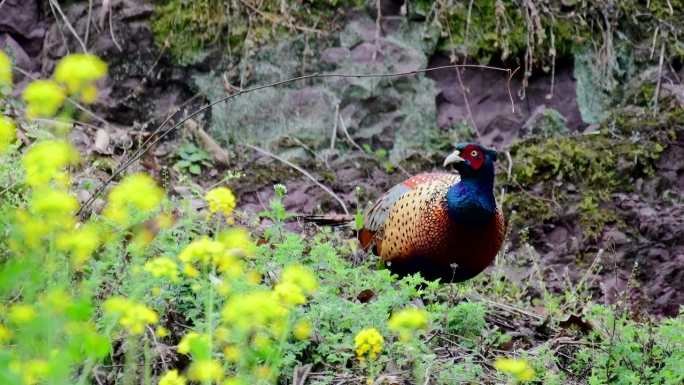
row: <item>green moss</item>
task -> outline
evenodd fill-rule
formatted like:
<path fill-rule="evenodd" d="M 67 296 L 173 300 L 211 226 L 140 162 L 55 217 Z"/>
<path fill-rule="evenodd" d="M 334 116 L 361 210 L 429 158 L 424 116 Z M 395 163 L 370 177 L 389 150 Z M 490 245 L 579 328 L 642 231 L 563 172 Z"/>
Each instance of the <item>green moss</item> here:
<path fill-rule="evenodd" d="M 338 8 L 350 9 L 359 5 L 357 0 L 331 0 L 311 2 L 307 1 L 287 0 L 285 4 L 285 14 L 281 13 L 283 2 L 279 0 L 261 0 L 258 12 L 246 5 L 247 2 L 228 2 L 221 0 L 155 0 L 154 9 L 156 15 L 151 22 L 157 45 L 161 47 L 168 43 L 168 49 L 181 65 L 193 64 L 209 53 L 212 47 L 219 50 L 223 56 L 229 57 L 234 53 L 243 54 L 245 50 L 252 51 L 277 37 L 278 40 L 294 38 L 303 31 L 314 29 L 325 30 L 331 26 L 329 24 Z"/>
<path fill-rule="evenodd" d="M 612 193 L 633 191 L 635 178 L 654 176 L 654 163 L 664 149 L 657 127 L 664 126 L 681 117 L 681 111 L 672 112 L 657 121 L 649 121 L 639 112 L 616 111 L 613 119 L 603 127 L 598 135 L 583 135 L 579 134 L 549 138 L 531 138 L 516 142 L 511 149 L 513 164 L 511 175 L 512 183 L 503 203 L 508 209 L 517 211 L 518 226 L 525 226 L 556 218 L 571 206 L 577 208 L 577 215 L 585 236 L 594 239 L 600 236 L 606 224 L 611 223 L 625 225 L 619 215 L 611 209 Z M 499 184 L 506 184 L 507 173 L 499 173 Z"/>
<path fill-rule="evenodd" d="M 531 64 L 540 66 L 547 70 L 553 62 L 553 58 L 571 54 L 574 44 L 598 36 L 595 31 L 587 27 L 579 27 L 579 13 L 562 11 L 560 2 L 553 2 L 538 9 L 535 16 L 529 18 L 528 11 L 525 7 L 526 2 L 505 2 L 486 0 L 474 0 L 471 8 L 469 2 L 458 2 L 443 7 L 432 1 L 418 1 L 413 4 L 412 16 L 425 18 L 430 26 L 435 26 L 442 31 L 439 48 L 445 50 L 454 49 L 457 54 L 466 54 L 477 59 L 484 64 L 489 62 L 491 58 L 500 55 L 502 59 L 521 57 L 529 48 L 533 59 Z"/>
<path fill-rule="evenodd" d="M 221 0 L 198 0 L 192 1 L 173 0 L 169 1 L 157 1 L 154 7 L 156 18 L 152 20 L 152 27 L 155 33 L 155 41 L 161 48 L 167 43 L 171 54 L 176 57 L 180 64 L 188 64 L 194 61 L 203 53 L 206 46 L 213 43 L 225 43 L 228 30 L 228 23 L 226 3 Z M 233 34 L 238 35 L 246 31 L 245 26 L 238 25 L 233 27 Z"/>

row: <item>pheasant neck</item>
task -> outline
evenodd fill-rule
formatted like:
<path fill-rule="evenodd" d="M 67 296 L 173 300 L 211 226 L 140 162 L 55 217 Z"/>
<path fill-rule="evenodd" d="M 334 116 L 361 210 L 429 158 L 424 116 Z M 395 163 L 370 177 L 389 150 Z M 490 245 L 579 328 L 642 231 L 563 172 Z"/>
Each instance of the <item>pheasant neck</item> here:
<path fill-rule="evenodd" d="M 462 176 L 461 181 L 450 188 L 446 197 L 448 216 L 457 223 L 463 226 L 474 227 L 483 227 L 489 224 L 493 216 L 496 209 L 496 203 L 493 191 L 494 177 L 492 169 L 491 175 L 487 175 L 475 177 L 468 175 Z"/>

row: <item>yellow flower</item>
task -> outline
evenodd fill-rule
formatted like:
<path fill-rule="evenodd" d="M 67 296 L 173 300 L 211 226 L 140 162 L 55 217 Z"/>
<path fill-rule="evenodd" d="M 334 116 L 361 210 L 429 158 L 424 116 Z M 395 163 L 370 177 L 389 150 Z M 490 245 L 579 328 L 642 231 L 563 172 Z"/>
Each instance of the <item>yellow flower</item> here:
<path fill-rule="evenodd" d="M 144 266 L 144 270 L 149 272 L 155 277 L 159 277 L 166 276 L 170 278 L 172 282 L 176 282 L 179 280 L 178 273 L 178 268 L 176 262 L 167 257 L 158 257 L 153 259 L 146 262 Z"/>
<path fill-rule="evenodd" d="M 250 237 L 249 233 L 246 229 L 239 227 L 234 227 L 227 231 L 220 233 L 217 240 L 225 245 L 224 246 L 234 254 L 242 256 L 248 256 L 253 255 L 256 249 Z"/>
<path fill-rule="evenodd" d="M 292 283 L 288 282 L 284 282 L 279 284 L 274 287 L 274 293 L 278 301 L 280 301 L 288 305 L 297 305 L 306 302 L 306 297 L 302 293 L 302 289 L 298 286 Z"/>
<path fill-rule="evenodd" d="M 244 272 L 244 263 L 235 256 L 234 250 L 228 250 L 223 243 L 211 240 L 205 236 L 187 245 L 181 252 L 179 256 L 179 260 L 185 263 L 186 274 L 192 276 L 197 273 L 193 266 L 192 268 L 190 263 L 197 261 L 204 265 L 213 264 L 219 272 L 226 272 L 232 277 L 236 277 Z"/>
<path fill-rule="evenodd" d="M 535 373 L 528 360 L 524 359 L 511 359 L 503 357 L 497 359 L 494 363 L 494 367 L 498 370 L 506 373 L 513 376 L 516 380 L 521 381 L 531 380 L 534 377 Z"/>
<path fill-rule="evenodd" d="M 0 154 L 4 152 L 15 139 L 16 137 L 16 127 L 14 122 L 9 118 L 5 116 L 0 114 Z"/>
<path fill-rule="evenodd" d="M 235 363 L 237 363 L 240 359 L 242 355 L 242 353 L 241 349 L 237 346 L 233 345 L 228 345 L 223 351 L 224 355 L 228 361 Z"/>
<path fill-rule="evenodd" d="M 71 302 L 71 296 L 65 291 L 61 289 L 52 289 L 46 296 L 47 303 L 51 308 L 52 312 L 55 314 L 61 314 L 70 306 Z"/>
<path fill-rule="evenodd" d="M 173 369 L 164 374 L 165 375 L 159 379 L 158 385 L 185 385 L 186 381 L 184 377 L 178 374 L 178 369 Z"/>
<path fill-rule="evenodd" d="M 154 324 L 158 322 L 158 316 L 156 312 L 144 305 L 136 303 L 128 299 L 117 297 L 111 297 L 104 301 L 103 305 L 105 312 L 119 316 L 119 324 L 129 330 L 134 335 L 141 334 L 144 330 L 146 324 Z"/>
<path fill-rule="evenodd" d="M 31 322 L 37 315 L 36 311 L 31 305 L 21 304 L 12 304 L 9 309 L 8 316 L 9 320 L 10 320 L 16 324 L 25 324 Z"/>
<path fill-rule="evenodd" d="M 193 278 L 197 277 L 201 274 L 200 273 L 192 264 L 187 263 L 183 265 L 183 273 L 189 277 Z"/>
<path fill-rule="evenodd" d="M 66 250 L 71 251 L 73 259 L 72 263 L 75 269 L 80 270 L 91 255 L 93 251 L 101 245 L 103 238 L 98 227 L 91 223 L 87 223 L 78 229 L 66 233 L 58 234 L 55 244 L 58 250 Z"/>
<path fill-rule="evenodd" d="M 151 293 L 156 296 L 160 295 L 162 291 L 162 289 L 160 287 L 156 286 L 151 289 Z"/>
<path fill-rule="evenodd" d="M 309 270 L 298 264 L 293 264 L 284 268 L 281 275 L 281 283 L 289 283 L 297 286 L 301 288 L 302 292 L 306 293 L 310 293 L 318 287 L 318 283 L 316 278 Z"/>
<path fill-rule="evenodd" d="M 384 343 L 384 337 L 374 328 L 368 328 L 362 330 L 356 335 L 354 341 L 357 355 L 361 361 L 365 354 L 370 352 L 369 356 L 371 359 L 375 359 L 381 351 Z"/>
<path fill-rule="evenodd" d="M 263 381 L 269 381 L 273 379 L 276 374 L 276 373 L 270 366 L 261 364 L 263 365 L 257 365 L 252 368 L 253 372 L 255 376 L 256 377 Z"/>
<path fill-rule="evenodd" d="M 275 298 L 272 292 L 268 291 L 255 291 L 239 296 L 234 296 L 229 299 L 221 313 L 224 321 L 240 328 L 247 329 L 257 328 L 268 324 L 288 314 L 288 310 Z"/>
<path fill-rule="evenodd" d="M 421 309 L 403 309 L 393 314 L 389 320 L 388 325 L 391 330 L 400 331 L 403 329 L 412 329 L 427 328 L 428 315 L 427 312 Z"/>
<path fill-rule="evenodd" d="M 1 346 L 6 342 L 10 340 L 11 334 L 9 331 L 4 325 L 0 324 L 0 346 Z"/>
<path fill-rule="evenodd" d="M 37 186 L 45 184 L 52 179 L 61 177 L 60 171 L 63 167 L 77 163 L 79 159 L 79 153 L 68 141 L 62 140 L 57 141 L 49 141 L 38 143 L 28 150 L 23 158 L 23 162 L 26 169 L 26 182 L 32 186 Z"/>
<path fill-rule="evenodd" d="M 212 213 L 221 212 L 225 215 L 229 215 L 233 210 L 236 206 L 236 202 L 235 197 L 230 189 L 223 187 L 219 187 L 211 190 L 205 195 L 205 199 L 209 204 L 209 209 Z"/>
<path fill-rule="evenodd" d="M 43 187 L 32 192 L 32 198 L 29 203 L 30 211 L 34 214 L 43 215 L 50 220 L 60 221 L 69 216 L 80 206 L 75 196 L 65 191 L 48 187 Z"/>
<path fill-rule="evenodd" d="M 223 368 L 218 361 L 208 359 L 205 359 L 192 362 L 188 371 L 188 378 L 197 382 L 214 381 L 221 380 L 224 376 Z"/>
<path fill-rule="evenodd" d="M 91 84 L 86 86 L 85 86 L 81 92 L 80 96 L 80 101 L 84 103 L 85 104 L 91 104 L 97 101 L 98 91 L 97 87 L 95 85 Z"/>
<path fill-rule="evenodd" d="M 42 381 L 51 370 L 49 361 L 38 359 L 34 359 L 20 364 L 22 379 L 23 384 L 27 385 L 31 385 L 36 384 Z"/>
<path fill-rule="evenodd" d="M 54 74 L 56 80 L 65 84 L 69 93 L 74 94 L 79 92 L 86 86 L 104 76 L 107 72 L 108 68 L 106 63 L 97 56 L 94 55 L 80 54 L 71 54 L 63 58 L 58 64 L 55 69 Z"/>
<path fill-rule="evenodd" d="M 311 334 L 312 328 L 310 323 L 305 321 L 303 322 L 298 322 L 294 327 L 294 333 L 293 333 L 296 339 L 301 340 L 308 339 Z"/>
<path fill-rule="evenodd" d="M 37 80 L 28 84 L 22 94 L 22 98 L 27 104 L 26 114 L 29 119 L 41 116 L 51 117 L 55 116 L 58 110 L 67 98 L 63 89 L 57 82 L 50 80 Z"/>
<path fill-rule="evenodd" d="M 12 68 L 11 61 L 6 52 L 0 51 L 0 87 L 5 86 L 3 85 L 11 86 L 13 77 L 12 72 Z"/>
<path fill-rule="evenodd" d="M 191 331 L 185 334 L 177 346 L 178 353 L 185 354 L 191 354 L 200 357 L 206 357 L 212 345 L 212 341 L 210 336 L 206 334 L 201 334 L 195 331 Z"/>
<path fill-rule="evenodd" d="M 136 208 L 143 211 L 150 211 L 160 203 L 164 195 L 164 190 L 158 186 L 154 179 L 150 175 L 143 173 L 138 173 L 126 177 L 122 182 L 111 190 L 108 196 L 108 202 L 107 206 L 103 212 L 105 216 L 117 222 L 122 224 L 126 222 L 130 216 L 127 205 L 131 205 Z"/>

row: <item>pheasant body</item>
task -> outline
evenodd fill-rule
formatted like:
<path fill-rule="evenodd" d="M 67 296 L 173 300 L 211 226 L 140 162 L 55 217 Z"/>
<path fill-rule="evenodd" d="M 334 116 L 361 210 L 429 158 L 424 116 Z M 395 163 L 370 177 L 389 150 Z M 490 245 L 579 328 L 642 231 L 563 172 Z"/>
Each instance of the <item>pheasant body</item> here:
<path fill-rule="evenodd" d="M 425 173 L 414 176 L 391 188 L 363 213 L 363 227 L 359 230 L 358 235 L 362 247 L 377 254 L 390 271 L 401 277 L 419 272 L 427 280 L 439 280 L 444 283 L 465 281 L 474 277 L 486 269 L 494 259 L 504 240 L 504 217 L 500 206 L 496 203 L 493 192 L 493 162 L 496 158 L 496 152 L 484 149 L 473 143 L 462 143 L 457 146 L 456 156 L 458 175 L 443 172 Z"/>

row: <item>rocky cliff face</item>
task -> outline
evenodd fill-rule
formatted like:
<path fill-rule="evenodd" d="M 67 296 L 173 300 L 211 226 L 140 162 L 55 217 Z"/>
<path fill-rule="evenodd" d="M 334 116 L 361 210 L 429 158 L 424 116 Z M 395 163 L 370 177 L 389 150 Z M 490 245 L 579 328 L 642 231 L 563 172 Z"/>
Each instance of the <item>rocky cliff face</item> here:
<path fill-rule="evenodd" d="M 680 10 L 641 9 L 637 1 L 614 6 L 595 1 L 580 12 L 576 2 L 552 2 L 532 12 L 529 4 L 478 1 L 448 10 L 441 2 L 380 1 L 379 14 L 375 1 L 356 7 L 351 2 L 315 7 L 305 2 L 286 2 L 286 11 L 273 13 L 233 5 L 223 10 L 229 19 L 227 23 L 209 0 L 198 1 L 196 8 L 180 8 L 172 19 L 174 1 L 162 6 L 148 1 L 85 1 L 67 1 L 58 9 L 37 0 L 5 0 L 0 9 L 0 46 L 16 60 L 18 93 L 29 78 L 49 76 L 57 60 L 69 52 L 82 52 L 84 48 L 105 58 L 111 69 L 101 86 L 104 91 L 80 140 L 86 141 L 96 126 L 120 131 L 151 130 L 171 113 L 175 122 L 208 103 L 244 89 L 313 73 L 349 75 L 306 79 L 237 96 L 202 113 L 195 119 L 231 156 L 229 169 L 243 171 L 247 176 L 233 182 L 244 211 L 259 212 L 276 182 L 288 185 L 287 208 L 294 212 L 340 211 L 339 204 L 307 178 L 275 159 L 248 151 L 240 143 L 256 144 L 311 171 L 320 182 L 332 188 L 352 208 L 356 201 L 355 186 L 361 186 L 363 200 L 372 199 L 410 174 L 436 169 L 456 141 L 474 139 L 511 156 L 502 156 L 497 178 L 512 229 L 509 255 L 512 270 L 529 277 L 539 265 L 552 288 L 563 291 L 561 281 L 551 271 L 577 282 L 602 248 L 602 272 L 590 278 L 597 296 L 612 300 L 615 287 L 624 291 L 636 261 L 636 285 L 631 285 L 632 297 L 656 314 L 675 315 L 684 300 L 684 230 L 681 196 L 684 191 L 683 103 L 681 56 L 673 42 L 683 24 L 673 16 Z M 520 70 L 509 79 L 509 73 L 486 68 L 424 70 L 449 65 L 452 59 Z M 168 164 L 179 140 L 188 134 L 182 129 L 169 135 L 158 162 Z M 207 169 L 197 183 L 215 184 L 218 173 Z M 126 158 L 126 147 L 113 139 L 114 159 Z M 619 22 L 633 10 L 643 11 L 644 20 Z M 402 73 L 391 77 L 356 77 L 352 75 Z M 605 14 L 606 25 L 593 24 L 599 14 Z M 528 240 L 535 251 L 520 246 Z"/>

